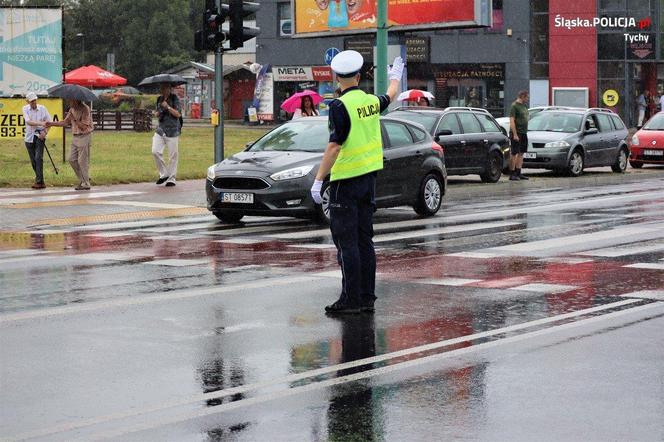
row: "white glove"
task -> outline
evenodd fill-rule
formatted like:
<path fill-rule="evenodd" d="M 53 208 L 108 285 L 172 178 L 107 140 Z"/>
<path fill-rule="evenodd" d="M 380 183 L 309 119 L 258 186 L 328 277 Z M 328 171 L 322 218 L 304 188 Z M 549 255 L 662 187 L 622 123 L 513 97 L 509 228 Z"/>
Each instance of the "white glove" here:
<path fill-rule="evenodd" d="M 404 67 L 404 63 L 401 57 L 396 57 L 394 60 L 391 68 L 388 68 L 388 76 L 389 80 L 394 80 L 401 81 L 403 74 Z"/>
<path fill-rule="evenodd" d="M 321 194 L 321 190 L 323 182 L 322 180 L 315 180 L 312 186 L 311 190 L 311 194 L 313 199 L 316 204 L 321 204 L 322 200 Z"/>

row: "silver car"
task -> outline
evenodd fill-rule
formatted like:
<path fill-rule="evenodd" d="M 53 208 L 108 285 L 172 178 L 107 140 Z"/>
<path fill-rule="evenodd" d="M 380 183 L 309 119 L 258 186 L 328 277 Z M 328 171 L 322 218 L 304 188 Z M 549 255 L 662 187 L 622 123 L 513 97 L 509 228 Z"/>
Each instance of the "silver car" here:
<path fill-rule="evenodd" d="M 528 152 L 524 154 L 524 168 L 541 168 L 555 170 L 577 177 L 583 173 L 584 168 L 591 167 L 610 166 L 614 172 L 623 173 L 628 165 L 629 152 L 627 141 L 628 132 L 620 117 L 608 109 L 592 108 L 584 109 L 549 110 L 540 112 L 528 122 Z"/>

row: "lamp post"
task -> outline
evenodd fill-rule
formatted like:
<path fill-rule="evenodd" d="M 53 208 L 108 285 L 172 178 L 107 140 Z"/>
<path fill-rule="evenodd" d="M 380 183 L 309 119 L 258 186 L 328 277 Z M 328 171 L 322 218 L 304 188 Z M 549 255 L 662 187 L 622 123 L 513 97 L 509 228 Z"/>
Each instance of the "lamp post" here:
<path fill-rule="evenodd" d="M 81 38 L 81 65 L 84 66 L 85 64 L 85 35 L 82 33 L 78 33 L 77 32 L 76 37 Z"/>

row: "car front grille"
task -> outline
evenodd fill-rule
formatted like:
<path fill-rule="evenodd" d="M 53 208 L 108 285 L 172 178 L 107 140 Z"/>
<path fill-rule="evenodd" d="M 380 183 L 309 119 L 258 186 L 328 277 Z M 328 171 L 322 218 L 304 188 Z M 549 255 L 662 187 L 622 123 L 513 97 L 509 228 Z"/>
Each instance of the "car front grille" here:
<path fill-rule="evenodd" d="M 215 188 L 222 189 L 251 190 L 256 190 L 265 189 L 271 186 L 267 182 L 259 178 L 237 177 L 219 177 L 214 180 L 213 185 Z"/>

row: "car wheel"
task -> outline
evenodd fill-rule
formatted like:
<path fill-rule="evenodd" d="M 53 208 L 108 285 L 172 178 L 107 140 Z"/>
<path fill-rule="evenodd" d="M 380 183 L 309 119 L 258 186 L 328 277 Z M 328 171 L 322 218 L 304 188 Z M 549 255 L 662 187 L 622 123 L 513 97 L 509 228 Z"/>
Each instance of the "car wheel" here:
<path fill-rule="evenodd" d="M 629 154 L 626 148 L 621 148 L 616 159 L 616 161 L 611 167 L 614 173 L 624 173 L 627 167 Z"/>
<path fill-rule="evenodd" d="M 575 149 L 572 153 L 570 157 L 568 162 L 567 173 L 572 176 L 577 177 L 575 176 L 580 176 L 583 172 L 584 164 L 584 160 L 583 155 L 580 149 Z"/>
<path fill-rule="evenodd" d="M 636 162 L 630 161 L 629 163 L 632 168 L 639 169 L 643 167 L 645 165 L 641 162 Z"/>
<path fill-rule="evenodd" d="M 482 181 L 486 183 L 494 183 L 498 182 L 502 174 L 502 157 L 496 152 L 492 152 L 489 156 L 484 172 L 480 176 Z"/>
<path fill-rule="evenodd" d="M 438 175 L 431 173 L 424 177 L 420 185 L 417 198 L 417 202 L 414 207 L 415 212 L 419 215 L 424 216 L 432 216 L 436 214 L 440 208 L 442 202 L 443 190 L 442 181 Z"/>
<path fill-rule="evenodd" d="M 316 220 L 320 223 L 325 225 L 329 225 L 330 221 L 330 212 L 329 208 L 330 200 L 330 186 L 329 181 L 325 181 L 321 189 L 321 196 L 322 200 L 321 204 L 317 206 Z"/>
<path fill-rule="evenodd" d="M 213 212 L 214 214 L 221 222 L 231 224 L 235 224 L 239 222 L 243 217 L 244 215 L 240 213 L 218 212 Z"/>

